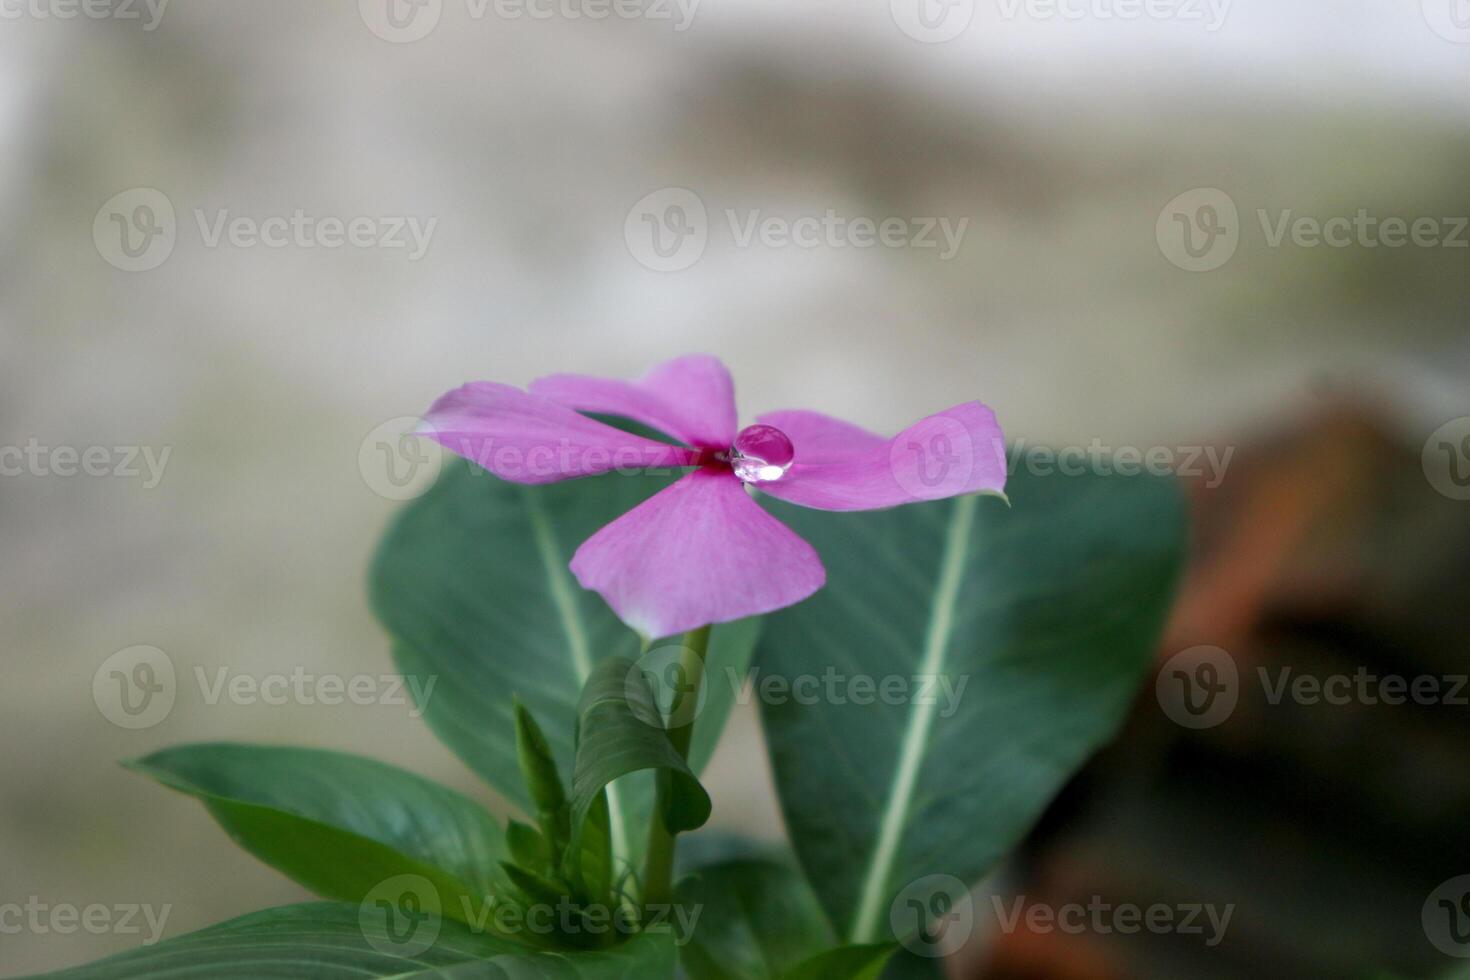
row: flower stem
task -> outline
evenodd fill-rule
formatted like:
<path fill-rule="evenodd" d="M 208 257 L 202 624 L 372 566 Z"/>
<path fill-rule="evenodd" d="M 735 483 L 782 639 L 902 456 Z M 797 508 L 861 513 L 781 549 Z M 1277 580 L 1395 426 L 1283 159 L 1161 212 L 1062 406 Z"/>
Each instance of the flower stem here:
<path fill-rule="evenodd" d="M 681 682 L 670 702 L 668 737 L 681 758 L 687 759 L 697 712 L 698 699 L 705 669 L 705 660 L 711 628 L 707 625 L 686 633 L 682 639 L 678 678 Z M 644 905 L 667 905 L 671 899 L 675 846 L 675 836 L 666 829 L 663 817 L 672 787 L 672 774 L 661 770 L 657 775 L 657 795 L 650 829 L 644 885 Z"/>

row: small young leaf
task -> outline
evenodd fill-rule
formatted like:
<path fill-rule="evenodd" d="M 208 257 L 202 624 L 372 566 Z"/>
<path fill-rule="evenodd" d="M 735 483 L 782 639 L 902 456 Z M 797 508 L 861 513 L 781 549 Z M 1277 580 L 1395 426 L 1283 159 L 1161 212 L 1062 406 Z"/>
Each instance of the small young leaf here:
<path fill-rule="evenodd" d="M 613 883 L 615 872 L 609 824 L 609 810 L 606 792 L 598 795 L 589 811 L 581 839 L 580 856 L 581 877 L 572 876 L 573 880 L 579 881 L 584 901 L 613 906 Z"/>
<path fill-rule="evenodd" d="M 570 899 L 564 886 L 508 862 L 502 862 L 501 867 L 518 890 L 529 900 L 529 904 L 542 904 L 554 907 Z"/>
<path fill-rule="evenodd" d="M 711 812 L 711 801 L 706 791 L 670 742 L 643 672 L 629 658 L 608 658 L 595 667 L 580 699 L 575 768 L 572 783 L 572 844 L 568 852 L 566 875 L 579 882 L 584 878 L 580 863 L 588 818 L 604 798 L 604 790 L 617 778 L 645 770 L 667 771 L 672 785 L 663 813 L 656 816 L 672 834 L 703 826 Z"/>
<path fill-rule="evenodd" d="M 535 807 L 537 821 L 543 838 L 547 843 L 552 865 L 559 865 L 563 859 L 570 836 L 570 809 L 563 784 L 551 749 L 542 731 L 529 710 L 517 700 L 515 704 L 517 758 L 531 799 Z"/>

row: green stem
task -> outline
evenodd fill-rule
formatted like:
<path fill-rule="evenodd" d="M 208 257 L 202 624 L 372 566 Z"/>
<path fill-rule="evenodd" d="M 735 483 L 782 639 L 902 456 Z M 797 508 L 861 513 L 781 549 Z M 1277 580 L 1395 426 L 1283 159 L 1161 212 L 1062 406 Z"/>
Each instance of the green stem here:
<path fill-rule="evenodd" d="M 687 759 L 693 731 L 697 704 L 705 668 L 705 660 L 711 627 L 707 625 L 686 633 L 682 639 L 679 676 L 683 683 L 681 689 L 676 690 L 670 704 L 669 717 L 674 720 L 688 715 L 689 722 L 668 729 L 669 738 L 681 758 Z M 644 885 L 644 901 L 646 905 L 668 904 L 672 896 L 672 883 L 675 849 L 675 836 L 666 829 L 663 818 L 672 784 L 672 774 L 661 770 L 657 777 L 657 796 L 650 829 Z"/>

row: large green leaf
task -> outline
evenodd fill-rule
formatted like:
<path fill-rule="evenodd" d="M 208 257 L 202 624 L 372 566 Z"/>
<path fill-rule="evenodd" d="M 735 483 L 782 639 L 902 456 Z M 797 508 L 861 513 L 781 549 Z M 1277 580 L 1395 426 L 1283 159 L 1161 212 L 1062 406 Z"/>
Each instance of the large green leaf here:
<path fill-rule="evenodd" d="M 572 782 L 572 844 L 568 854 L 579 855 L 585 823 L 611 783 L 635 772 L 656 771 L 671 784 L 664 811 L 659 817 L 671 834 L 696 829 L 709 820 L 711 799 L 670 739 L 643 671 L 629 658 L 612 658 L 601 661 L 594 669 L 579 702 L 576 756 Z M 580 878 L 580 867 L 568 870 Z"/>
<path fill-rule="evenodd" d="M 518 696 L 541 722 L 561 771 L 571 772 L 577 699 L 597 661 L 610 656 L 639 656 L 641 639 L 618 620 L 599 596 L 581 589 L 566 566 L 583 540 L 667 484 L 672 477 L 616 474 L 528 488 L 500 481 L 471 464 L 455 460 L 429 492 L 405 508 L 383 539 L 372 569 L 371 593 L 374 610 L 392 635 L 395 660 L 403 673 L 437 681 L 423 708 L 430 726 L 465 762 L 507 798 L 532 810 L 516 765 L 512 698 Z M 635 864 L 651 802 L 651 780 L 635 778 L 613 786 L 609 796 L 611 833 L 621 866 Z M 716 627 L 709 654 L 710 669 L 746 669 L 760 625 L 757 620 Z M 696 772 L 708 757 L 736 693 L 731 684 L 711 686 L 690 757 Z"/>
<path fill-rule="evenodd" d="M 699 868 L 679 883 L 675 897 L 680 906 L 702 910 L 692 939 L 681 951 L 681 961 L 692 980 L 774 980 L 835 944 L 836 939 L 815 895 L 799 869 L 790 863 L 769 858 L 738 858 Z"/>
<path fill-rule="evenodd" d="M 128 980 L 166 976 L 172 980 L 246 980 L 312 977 L 322 980 L 362 980 L 366 978 L 457 978 L 482 980 L 615 980 L 672 978 L 676 958 L 671 935 L 643 934 L 613 948 L 592 953 L 531 952 L 511 942 L 434 915 L 415 920 L 412 924 L 392 922 L 388 913 L 352 904 L 308 903 L 260 911 L 167 941 L 133 950 L 89 965 L 46 975 L 54 980 Z"/>
<path fill-rule="evenodd" d="M 897 948 L 894 944 L 881 944 L 848 945 L 835 948 L 813 956 L 782 976 L 779 980 L 873 980 L 884 975 L 884 970 Z"/>
<path fill-rule="evenodd" d="M 1039 478 L 1019 471 L 1007 486 L 1010 502 L 973 496 L 870 513 L 819 513 L 772 502 L 771 509 L 817 547 L 828 567 L 828 586 L 811 599 L 770 618 L 756 658 L 759 671 L 782 679 L 819 678 L 800 699 L 764 688 L 762 715 L 782 805 L 797 854 L 841 933 L 854 943 L 889 939 L 890 905 L 902 889 L 927 875 L 948 875 L 972 884 L 1017 842 L 1071 773 L 1116 731 L 1148 668 L 1181 563 L 1186 527 L 1181 495 L 1171 479 L 1092 476 Z"/>
<path fill-rule="evenodd" d="M 177 790 L 199 798 L 236 843 L 306 887 L 327 898 L 358 901 L 386 879 L 408 874 L 428 878 L 444 903 L 446 916 L 462 917 L 466 905 L 503 891 L 498 863 L 509 856 L 500 828 L 485 810 L 467 797 L 416 775 L 364 757 L 323 750 L 209 742 L 167 749 L 127 764 Z"/>

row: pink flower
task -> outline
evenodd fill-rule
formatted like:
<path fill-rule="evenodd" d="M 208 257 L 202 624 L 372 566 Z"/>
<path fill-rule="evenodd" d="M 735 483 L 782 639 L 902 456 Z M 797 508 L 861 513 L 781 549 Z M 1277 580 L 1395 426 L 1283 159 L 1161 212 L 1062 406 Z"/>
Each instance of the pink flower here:
<path fill-rule="evenodd" d="M 801 601 L 825 584 L 825 570 L 815 550 L 753 500 L 746 485 L 790 503 L 828 511 L 868 510 L 982 491 L 1001 493 L 1007 476 L 1002 433 L 990 408 L 972 401 L 927 417 L 890 440 L 817 412 L 797 410 L 770 413 L 738 432 L 732 378 L 717 358 L 693 355 L 666 362 L 633 383 L 574 375 L 554 375 L 534 381 L 527 391 L 492 382 L 469 383 L 439 398 L 427 414 L 425 432 L 445 447 L 509 481 L 535 484 L 632 468 L 693 467 L 691 472 L 592 535 L 576 552 L 569 567 L 583 587 L 599 592 L 622 620 L 650 639 L 767 612 Z M 623 417 L 657 429 L 683 442 L 678 446 L 633 435 L 587 417 L 583 412 Z"/>

